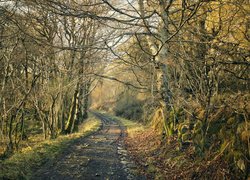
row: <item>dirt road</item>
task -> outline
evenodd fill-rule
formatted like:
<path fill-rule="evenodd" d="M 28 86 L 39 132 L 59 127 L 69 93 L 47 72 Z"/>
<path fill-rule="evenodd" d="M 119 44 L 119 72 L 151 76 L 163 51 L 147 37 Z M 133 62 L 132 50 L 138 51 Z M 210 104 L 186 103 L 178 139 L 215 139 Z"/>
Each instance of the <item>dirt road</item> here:
<path fill-rule="evenodd" d="M 118 125 L 118 123 L 112 120 L 106 116 L 98 113 L 94 114 L 102 120 L 102 126 L 101 130 L 94 134 L 88 137 L 81 138 L 76 141 L 59 156 L 56 161 L 47 163 L 36 172 L 32 179 L 90 179 L 144 179 L 146 178 L 137 175 L 136 165 L 131 161 L 126 150 L 125 149 L 123 144 L 124 128 Z"/>

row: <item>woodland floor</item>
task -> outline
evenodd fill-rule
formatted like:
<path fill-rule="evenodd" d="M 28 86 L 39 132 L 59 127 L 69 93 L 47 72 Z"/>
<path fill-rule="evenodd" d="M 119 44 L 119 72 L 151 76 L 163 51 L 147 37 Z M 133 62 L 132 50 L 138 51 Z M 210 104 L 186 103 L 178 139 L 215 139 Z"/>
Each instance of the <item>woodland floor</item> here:
<path fill-rule="evenodd" d="M 100 114 L 95 115 L 102 120 L 102 126 L 101 130 L 90 136 L 84 138 L 80 138 L 73 142 L 71 146 L 64 151 L 56 160 L 50 161 L 46 163 L 34 173 L 34 176 L 30 179 L 100 179 L 146 179 L 145 177 L 138 174 L 138 171 L 136 166 L 129 156 L 124 146 L 125 128 L 117 123 L 107 116 Z"/>

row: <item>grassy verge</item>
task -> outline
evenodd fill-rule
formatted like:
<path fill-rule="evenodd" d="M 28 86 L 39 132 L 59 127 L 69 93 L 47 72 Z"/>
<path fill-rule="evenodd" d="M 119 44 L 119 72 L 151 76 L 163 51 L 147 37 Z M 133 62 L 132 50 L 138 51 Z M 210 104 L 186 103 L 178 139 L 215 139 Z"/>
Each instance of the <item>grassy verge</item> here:
<path fill-rule="evenodd" d="M 136 134 L 145 130 L 145 126 L 144 126 L 141 124 L 133 121 L 118 117 L 115 117 L 117 118 L 113 118 L 119 121 L 123 126 L 125 126 L 127 131 L 128 137 L 134 137 Z"/>
<path fill-rule="evenodd" d="M 137 122 L 123 118 L 115 116 L 108 114 L 107 114 L 104 112 L 100 112 L 100 113 L 105 115 L 106 116 L 107 116 L 112 119 L 119 122 L 120 123 L 125 127 L 126 127 L 126 129 L 128 137 L 133 137 L 137 134 L 144 131 L 147 127 Z"/>
<path fill-rule="evenodd" d="M 32 171 L 38 168 L 49 160 L 55 159 L 63 150 L 69 146 L 71 142 L 78 138 L 87 136 L 93 132 L 97 131 L 101 125 L 101 121 L 93 116 L 89 116 L 91 117 L 85 121 L 79 128 L 79 132 L 74 134 L 66 135 L 61 136 L 54 140 L 48 140 L 41 142 L 36 145 L 32 147 L 25 148 L 11 157 L 3 161 L 0 161 L 0 179 L 29 179 L 32 175 Z"/>

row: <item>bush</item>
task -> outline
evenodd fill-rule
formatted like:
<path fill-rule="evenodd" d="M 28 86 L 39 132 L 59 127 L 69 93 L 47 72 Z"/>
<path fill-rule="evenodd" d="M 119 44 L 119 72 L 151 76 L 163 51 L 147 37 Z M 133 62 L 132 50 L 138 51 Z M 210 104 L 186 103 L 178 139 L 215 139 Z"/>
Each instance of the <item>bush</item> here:
<path fill-rule="evenodd" d="M 116 107 L 114 108 L 114 112 L 116 116 L 120 116 L 127 119 L 136 120 L 141 121 L 143 117 L 143 102 L 135 99 L 136 100 L 130 101 L 125 101 L 125 103 L 122 99 L 121 102 L 118 102 Z"/>

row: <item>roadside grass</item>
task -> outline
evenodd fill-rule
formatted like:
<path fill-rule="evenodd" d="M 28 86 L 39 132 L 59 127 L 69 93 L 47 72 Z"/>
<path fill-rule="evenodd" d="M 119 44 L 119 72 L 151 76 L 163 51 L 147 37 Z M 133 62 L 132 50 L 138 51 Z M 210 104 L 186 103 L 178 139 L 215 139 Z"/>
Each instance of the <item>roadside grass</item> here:
<path fill-rule="evenodd" d="M 28 147 L 24 148 L 19 152 L 18 152 L 9 158 L 4 160 L 0 160 L 0 179 L 29 179 L 32 175 L 32 173 L 36 170 L 42 165 L 47 162 L 53 160 L 66 148 L 75 140 L 81 137 L 85 137 L 99 129 L 101 125 L 101 121 L 90 114 L 90 117 L 81 124 L 78 132 L 68 135 L 64 135 L 60 136 L 56 139 L 52 140 L 46 140 L 42 142 L 38 142 L 37 144 L 32 147 Z"/>
<path fill-rule="evenodd" d="M 124 126 L 125 126 L 127 131 L 128 137 L 133 137 L 137 134 L 144 131 L 146 128 L 146 127 L 139 123 L 133 121 L 118 117 L 114 117 L 116 118 L 112 118 L 118 121 Z"/>
<path fill-rule="evenodd" d="M 137 134 L 142 132 L 146 130 L 149 127 L 142 125 L 142 124 L 135 121 L 126 119 L 121 117 L 116 116 L 105 113 L 106 112 L 99 111 L 98 113 L 102 114 L 110 118 L 115 121 L 117 121 L 123 125 L 123 126 L 127 128 L 126 129 L 128 137 L 132 137 L 131 138 L 137 135 Z"/>

